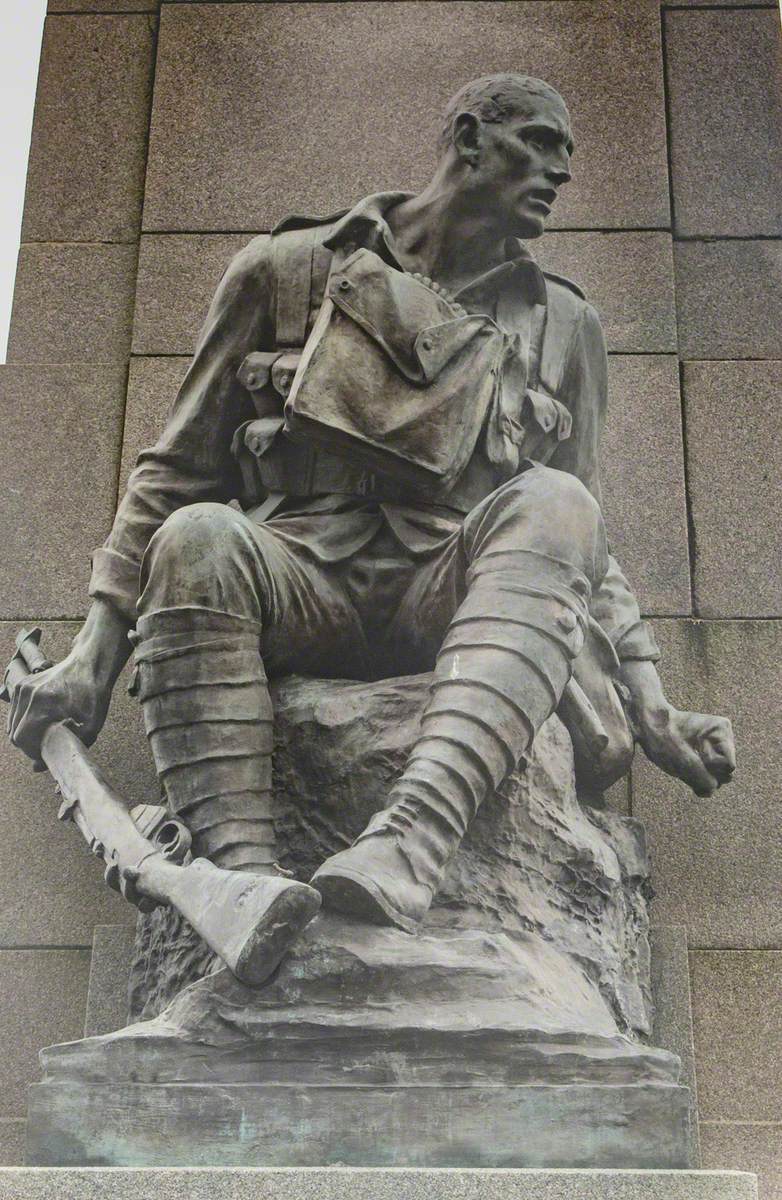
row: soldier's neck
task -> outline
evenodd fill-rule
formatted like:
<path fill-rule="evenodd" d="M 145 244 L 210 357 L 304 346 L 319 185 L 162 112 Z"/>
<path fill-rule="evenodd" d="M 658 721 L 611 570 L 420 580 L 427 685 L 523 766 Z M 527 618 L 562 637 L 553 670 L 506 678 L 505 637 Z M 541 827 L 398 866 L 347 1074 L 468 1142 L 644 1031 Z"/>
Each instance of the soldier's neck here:
<path fill-rule="evenodd" d="M 454 292 L 505 260 L 505 235 L 489 223 L 474 198 L 437 177 L 424 191 L 394 207 L 387 217 L 394 239 L 394 252 L 404 269 L 425 275 Z"/>

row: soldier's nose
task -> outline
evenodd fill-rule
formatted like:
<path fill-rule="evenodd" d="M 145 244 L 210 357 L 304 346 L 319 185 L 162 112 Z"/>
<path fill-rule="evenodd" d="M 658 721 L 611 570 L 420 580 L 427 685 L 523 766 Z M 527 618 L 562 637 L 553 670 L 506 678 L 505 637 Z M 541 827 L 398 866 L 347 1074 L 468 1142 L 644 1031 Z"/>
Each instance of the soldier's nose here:
<path fill-rule="evenodd" d="M 557 189 L 571 180 L 571 173 L 568 166 L 563 163 L 552 166 L 546 172 L 548 179 Z"/>

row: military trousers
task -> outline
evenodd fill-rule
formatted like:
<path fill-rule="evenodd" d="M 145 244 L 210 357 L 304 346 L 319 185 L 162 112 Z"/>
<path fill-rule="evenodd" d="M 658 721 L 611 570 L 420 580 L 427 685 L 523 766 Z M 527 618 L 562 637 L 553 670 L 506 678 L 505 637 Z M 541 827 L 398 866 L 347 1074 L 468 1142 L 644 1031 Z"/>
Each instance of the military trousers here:
<path fill-rule="evenodd" d="M 428 554 L 412 554 L 384 522 L 366 546 L 339 562 L 321 562 L 301 538 L 302 521 L 312 523 L 313 544 L 328 513 L 297 519 L 297 539 L 289 538 L 284 517 L 258 524 L 232 506 L 202 502 L 176 510 L 153 536 L 142 564 L 139 616 L 192 609 L 241 617 L 260 626 L 260 650 L 268 677 L 297 673 L 330 678 L 371 679 L 430 671 L 454 614 L 467 595 L 473 577 L 493 564 L 526 568 L 532 579 L 541 556 L 565 587 L 583 595 L 598 586 L 609 565 L 606 535 L 599 506 L 584 486 L 572 475 L 532 463 L 523 473 L 499 487 L 476 506 L 446 540 Z"/>

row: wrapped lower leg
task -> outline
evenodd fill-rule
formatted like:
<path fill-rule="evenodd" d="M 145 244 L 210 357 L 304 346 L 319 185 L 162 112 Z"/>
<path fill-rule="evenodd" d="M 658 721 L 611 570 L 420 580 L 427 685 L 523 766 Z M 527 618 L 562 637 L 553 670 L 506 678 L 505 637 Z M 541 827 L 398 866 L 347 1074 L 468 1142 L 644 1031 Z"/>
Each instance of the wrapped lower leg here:
<path fill-rule="evenodd" d="M 407 928 L 425 912 L 449 860 L 486 795 L 497 788 L 524 758 L 538 729 L 557 706 L 583 642 L 589 584 L 582 576 L 576 589 L 566 585 L 556 570 L 547 589 L 545 562 L 531 585 L 516 570 L 497 570 L 478 574 L 449 628 L 436 663 L 430 698 L 422 718 L 420 734 L 403 774 L 391 791 L 390 806 L 376 815 L 352 848 L 327 861 L 313 879 L 329 903 L 353 912 L 362 904 L 379 919 L 386 918 Z"/>
<path fill-rule="evenodd" d="M 153 755 L 171 810 L 184 818 L 194 836 L 194 852 L 223 867 L 271 874 L 276 858 L 271 791 L 271 757 L 273 746 L 272 710 L 259 650 L 259 627 L 253 623 L 220 615 L 212 628 L 202 617 L 196 628 L 181 629 L 181 622 L 192 620 L 189 612 L 177 623 L 172 613 L 144 618 L 138 630 L 147 634 L 137 647 L 138 691 Z"/>

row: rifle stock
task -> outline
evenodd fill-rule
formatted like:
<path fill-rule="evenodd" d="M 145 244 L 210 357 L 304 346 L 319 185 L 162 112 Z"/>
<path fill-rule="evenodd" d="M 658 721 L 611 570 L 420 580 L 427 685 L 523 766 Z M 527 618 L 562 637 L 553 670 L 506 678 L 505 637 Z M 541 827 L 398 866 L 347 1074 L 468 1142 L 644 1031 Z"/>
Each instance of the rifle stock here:
<path fill-rule="evenodd" d="M 311 920 L 320 906 L 320 897 L 312 887 L 282 877 L 227 871 L 199 857 L 181 866 L 138 829 L 125 803 L 95 764 L 78 736 L 64 722 L 54 722 L 44 731 L 39 755 L 64 796 L 60 814 L 73 820 L 94 852 L 105 859 L 107 881 L 120 889 L 125 897 L 146 912 L 160 905 L 174 906 L 242 982 L 255 987 L 272 972 L 293 936 Z M 33 670 L 42 670 L 49 665 L 37 647 L 38 630 L 18 634 L 16 654 L 5 675 L 3 695 L 9 699 L 18 684 Z"/>

